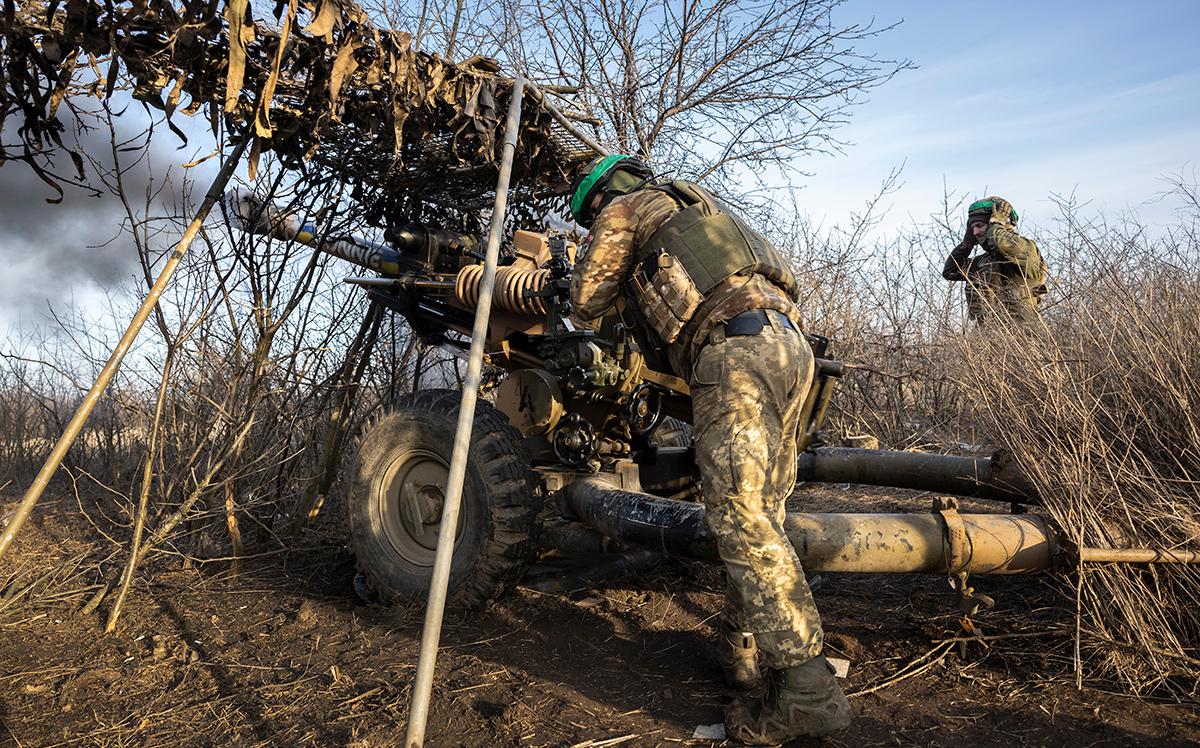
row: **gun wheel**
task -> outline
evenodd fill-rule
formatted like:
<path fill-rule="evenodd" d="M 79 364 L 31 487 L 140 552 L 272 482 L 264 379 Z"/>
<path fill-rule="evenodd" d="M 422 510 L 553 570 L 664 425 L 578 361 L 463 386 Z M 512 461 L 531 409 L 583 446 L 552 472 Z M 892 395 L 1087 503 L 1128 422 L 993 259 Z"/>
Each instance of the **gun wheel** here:
<path fill-rule="evenodd" d="M 350 474 L 349 510 L 351 542 L 360 572 L 383 601 L 424 600 L 428 595 L 454 440 L 461 394 L 451 390 L 426 390 L 404 398 L 372 423 L 361 437 Z M 535 549 L 534 536 L 542 498 L 519 433 L 488 403 L 477 404 L 458 523 L 449 586 L 448 605 L 471 608 L 492 600 L 514 582 Z"/>

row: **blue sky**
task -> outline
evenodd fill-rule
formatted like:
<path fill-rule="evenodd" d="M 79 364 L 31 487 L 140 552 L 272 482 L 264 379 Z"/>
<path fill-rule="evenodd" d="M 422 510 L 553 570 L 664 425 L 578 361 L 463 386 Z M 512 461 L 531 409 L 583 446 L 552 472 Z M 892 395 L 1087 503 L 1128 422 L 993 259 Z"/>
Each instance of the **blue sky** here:
<path fill-rule="evenodd" d="M 860 22 L 874 16 L 878 25 L 904 21 L 870 43 L 883 57 L 907 57 L 919 66 L 875 90 L 837 136 L 849 142 L 842 156 L 808 159 L 801 166 L 815 174 L 804 181 L 801 205 L 816 219 L 833 223 L 861 205 L 893 168 L 904 164 L 901 189 L 888 201 L 892 208 L 881 230 L 885 232 L 910 216 L 920 219 L 937 210 L 945 184 L 955 193 L 1001 194 L 1022 210 L 1023 221 L 1046 222 L 1056 214 L 1050 194 L 1072 194 L 1105 212 L 1134 209 L 1151 224 L 1170 221 L 1173 204 L 1155 199 L 1167 188 L 1163 176 L 1194 173 L 1200 163 L 1200 58 L 1195 33 L 1200 20 L 1200 2 L 987 3 L 983 2 L 880 2 L 848 2 L 838 13 L 845 22 Z"/>

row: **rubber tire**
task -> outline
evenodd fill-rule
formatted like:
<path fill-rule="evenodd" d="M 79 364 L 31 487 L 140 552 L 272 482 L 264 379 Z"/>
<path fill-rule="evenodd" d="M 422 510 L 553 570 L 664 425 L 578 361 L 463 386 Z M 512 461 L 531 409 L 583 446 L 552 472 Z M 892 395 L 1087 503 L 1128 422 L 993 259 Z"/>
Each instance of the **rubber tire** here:
<path fill-rule="evenodd" d="M 456 608 L 475 608 L 499 596 L 517 580 L 536 549 L 535 538 L 542 496 L 521 437 L 502 414 L 486 402 L 477 404 L 463 489 L 459 531 L 450 574 L 447 605 Z M 450 464 L 462 392 L 451 390 L 425 390 L 403 397 L 363 430 L 349 474 L 348 508 L 351 543 L 359 570 L 383 603 L 427 599 L 433 567 L 414 563 L 397 552 L 384 530 L 384 513 L 400 511 L 394 503 L 388 501 L 383 481 L 389 466 L 407 451 L 418 449 L 436 456 L 447 468 Z"/>

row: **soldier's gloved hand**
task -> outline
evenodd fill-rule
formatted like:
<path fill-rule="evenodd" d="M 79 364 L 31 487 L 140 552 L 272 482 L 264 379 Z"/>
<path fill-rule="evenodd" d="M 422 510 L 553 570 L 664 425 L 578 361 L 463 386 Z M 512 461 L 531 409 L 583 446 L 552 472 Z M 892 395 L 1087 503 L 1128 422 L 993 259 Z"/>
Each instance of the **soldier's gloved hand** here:
<path fill-rule="evenodd" d="M 968 250 L 976 245 L 978 243 L 969 221 L 965 230 L 965 234 L 962 240 L 958 246 L 960 250 L 966 249 Z"/>
<path fill-rule="evenodd" d="M 1013 209 L 1010 203 L 1006 199 L 994 196 L 989 198 L 993 203 L 991 220 L 1008 225 L 1012 224 L 1012 213 Z"/>

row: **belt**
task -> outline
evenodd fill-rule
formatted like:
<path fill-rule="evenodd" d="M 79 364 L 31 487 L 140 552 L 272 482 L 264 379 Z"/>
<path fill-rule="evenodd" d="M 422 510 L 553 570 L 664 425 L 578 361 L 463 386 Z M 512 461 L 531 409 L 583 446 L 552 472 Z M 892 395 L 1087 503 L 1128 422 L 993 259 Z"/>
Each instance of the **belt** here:
<path fill-rule="evenodd" d="M 715 327 L 714 332 L 718 330 L 722 331 L 725 337 L 756 335 L 769 325 L 772 318 L 780 328 L 798 332 L 789 318 L 783 313 L 777 310 L 765 310 L 759 309 L 741 313 Z"/>

